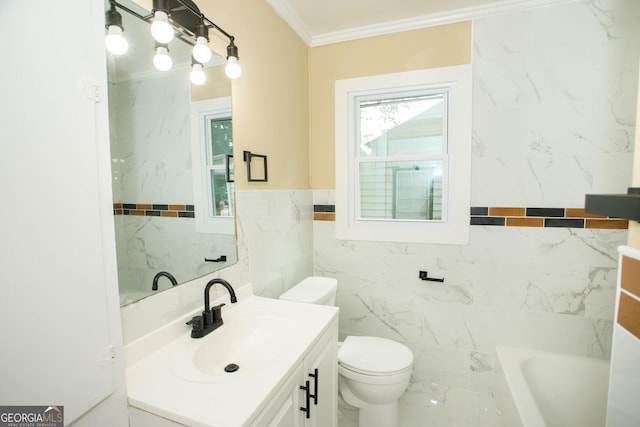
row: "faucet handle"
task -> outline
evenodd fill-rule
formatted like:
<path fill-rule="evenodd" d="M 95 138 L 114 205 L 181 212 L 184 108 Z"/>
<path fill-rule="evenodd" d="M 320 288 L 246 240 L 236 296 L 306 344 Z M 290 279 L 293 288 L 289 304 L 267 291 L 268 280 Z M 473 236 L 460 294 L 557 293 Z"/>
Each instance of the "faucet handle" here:
<path fill-rule="evenodd" d="M 222 319 L 222 315 L 221 312 L 222 308 L 225 304 L 226 303 L 221 303 L 220 305 L 210 307 L 213 314 L 213 323 Z"/>
<path fill-rule="evenodd" d="M 203 316 L 194 316 L 192 319 L 185 323 L 188 325 L 192 325 L 192 332 L 201 332 L 203 329 Z"/>

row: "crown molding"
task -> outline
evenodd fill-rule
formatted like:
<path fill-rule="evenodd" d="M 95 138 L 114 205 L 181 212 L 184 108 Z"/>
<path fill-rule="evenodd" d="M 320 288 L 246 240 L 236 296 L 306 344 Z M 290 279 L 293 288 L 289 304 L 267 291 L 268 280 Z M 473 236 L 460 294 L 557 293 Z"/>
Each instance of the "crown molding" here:
<path fill-rule="evenodd" d="M 503 0 L 481 6 L 458 9 L 440 13 L 424 15 L 408 19 L 392 21 L 322 34 L 312 35 L 305 24 L 289 5 L 289 1 L 296 0 L 266 0 L 272 7 L 302 39 L 308 46 L 313 47 L 370 37 L 448 24 L 528 9 L 573 2 L 579 0 Z"/>
<path fill-rule="evenodd" d="M 290 6 L 289 0 L 266 0 L 267 2 L 273 9 L 289 26 L 301 38 L 303 42 L 309 46 L 312 46 L 312 41 L 313 37 L 307 26 L 295 11 Z"/>

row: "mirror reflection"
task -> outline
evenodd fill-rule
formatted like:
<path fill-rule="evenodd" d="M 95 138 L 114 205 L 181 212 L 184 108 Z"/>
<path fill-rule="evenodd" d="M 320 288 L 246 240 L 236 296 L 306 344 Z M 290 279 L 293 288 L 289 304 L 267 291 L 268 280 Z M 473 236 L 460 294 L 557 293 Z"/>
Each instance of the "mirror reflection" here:
<path fill-rule="evenodd" d="M 208 81 L 202 86 L 192 87 L 189 78 L 192 46 L 179 39 L 174 40 L 167 46 L 174 63 L 169 71 L 159 71 L 153 66 L 154 44 L 148 24 L 126 13 L 122 13 L 124 32 L 129 44 L 128 52 L 117 57 L 108 51 L 109 108 L 115 229 L 119 285 L 121 304 L 129 303 L 235 263 L 237 259 L 233 201 L 232 163 L 231 100 L 231 85 L 223 70 L 225 60 L 215 55 L 205 69 Z M 205 107 L 208 101 L 224 105 L 225 114 L 210 122 L 199 119 L 208 115 Z M 203 213 L 200 205 L 204 188 L 208 193 L 212 214 Z M 204 228 L 195 226 L 198 217 L 204 217 L 211 224 L 221 221 L 224 225 Z M 121 1 L 128 7 L 143 15 L 148 14 L 134 3 Z M 209 181 L 202 182 L 201 178 L 208 168 Z"/>

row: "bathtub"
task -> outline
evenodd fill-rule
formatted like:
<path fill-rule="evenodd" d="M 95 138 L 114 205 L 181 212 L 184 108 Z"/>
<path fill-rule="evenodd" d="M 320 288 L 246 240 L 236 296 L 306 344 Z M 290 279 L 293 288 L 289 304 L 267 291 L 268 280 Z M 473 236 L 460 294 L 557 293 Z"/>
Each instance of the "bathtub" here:
<path fill-rule="evenodd" d="M 609 373 L 609 361 L 516 348 L 497 347 L 494 374 L 494 400 L 502 427 L 605 427 Z"/>

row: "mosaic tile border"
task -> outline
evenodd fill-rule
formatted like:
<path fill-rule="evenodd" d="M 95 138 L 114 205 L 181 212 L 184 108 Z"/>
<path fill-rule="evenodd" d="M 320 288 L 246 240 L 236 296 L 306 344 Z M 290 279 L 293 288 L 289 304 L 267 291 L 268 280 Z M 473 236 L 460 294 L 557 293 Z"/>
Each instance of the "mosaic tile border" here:
<path fill-rule="evenodd" d="M 114 215 L 152 216 L 161 217 L 186 218 L 195 218 L 194 205 L 174 204 L 156 204 L 134 203 L 114 203 L 113 208 Z"/>
<path fill-rule="evenodd" d="M 628 229 L 628 220 L 589 214 L 585 213 L 583 208 L 547 208 L 525 207 L 471 207 L 470 225 L 487 226 L 532 227 L 546 227 L 604 229 Z M 335 205 L 314 205 L 314 220 L 321 221 L 335 221 Z"/>

